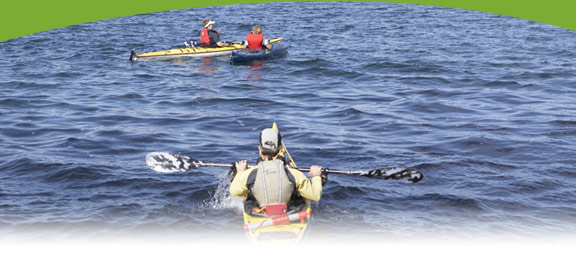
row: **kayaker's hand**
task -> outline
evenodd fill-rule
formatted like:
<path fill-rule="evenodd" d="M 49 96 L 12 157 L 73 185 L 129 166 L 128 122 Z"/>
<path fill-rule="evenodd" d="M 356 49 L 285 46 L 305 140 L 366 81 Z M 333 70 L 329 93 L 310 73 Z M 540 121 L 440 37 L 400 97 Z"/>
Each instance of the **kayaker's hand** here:
<path fill-rule="evenodd" d="M 246 170 L 247 166 L 247 160 L 241 160 L 243 161 L 236 162 L 235 165 L 237 172 L 240 173 Z"/>
<path fill-rule="evenodd" d="M 317 165 L 313 165 L 310 167 L 310 171 L 309 173 L 310 177 L 320 176 L 321 175 L 322 167 L 322 166 Z"/>
<path fill-rule="evenodd" d="M 323 169 L 321 174 L 322 182 L 322 186 L 325 186 L 328 180 L 328 172 L 327 170 L 329 169 L 325 168 L 327 169 Z"/>
<path fill-rule="evenodd" d="M 236 164 L 235 162 L 232 162 L 232 165 L 229 170 L 228 175 L 231 183 L 233 181 L 237 173 Z"/>

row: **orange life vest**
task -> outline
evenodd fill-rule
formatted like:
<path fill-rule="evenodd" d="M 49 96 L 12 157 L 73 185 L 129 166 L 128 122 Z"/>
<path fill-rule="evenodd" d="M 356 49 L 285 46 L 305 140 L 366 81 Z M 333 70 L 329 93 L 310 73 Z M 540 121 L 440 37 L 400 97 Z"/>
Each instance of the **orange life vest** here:
<path fill-rule="evenodd" d="M 262 49 L 263 37 L 264 39 L 263 34 L 256 34 L 251 33 L 247 34 L 247 40 L 249 49 Z"/>
<path fill-rule="evenodd" d="M 205 27 L 204 29 L 201 30 L 200 39 L 201 41 L 201 45 L 208 46 L 210 45 L 210 39 L 208 31 Z"/>

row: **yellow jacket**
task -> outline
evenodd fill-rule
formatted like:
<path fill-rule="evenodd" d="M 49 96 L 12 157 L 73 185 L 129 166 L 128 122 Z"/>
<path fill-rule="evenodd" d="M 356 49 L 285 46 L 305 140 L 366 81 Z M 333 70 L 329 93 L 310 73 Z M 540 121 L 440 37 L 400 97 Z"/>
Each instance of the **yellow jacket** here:
<path fill-rule="evenodd" d="M 285 166 L 294 177 L 296 185 L 295 186 L 301 196 L 312 201 L 319 201 L 321 197 L 322 193 L 322 180 L 320 176 L 312 177 L 314 178 L 308 179 L 303 173 L 296 169 L 292 168 L 288 166 Z M 259 166 L 255 166 L 237 174 L 231 184 L 229 190 L 232 197 L 245 197 L 249 194 L 249 190 L 246 184 L 248 177 L 252 171 L 257 170 Z"/>

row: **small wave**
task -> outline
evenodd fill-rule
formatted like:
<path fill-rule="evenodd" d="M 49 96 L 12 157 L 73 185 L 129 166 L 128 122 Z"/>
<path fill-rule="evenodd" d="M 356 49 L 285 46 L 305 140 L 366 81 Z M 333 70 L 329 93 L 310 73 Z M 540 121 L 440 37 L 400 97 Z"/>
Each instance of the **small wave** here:
<path fill-rule="evenodd" d="M 66 167 L 58 166 L 58 170 L 53 172 L 47 172 L 45 177 L 42 179 L 46 182 L 53 183 L 69 183 L 74 185 L 78 185 L 80 183 L 91 183 L 95 181 L 103 179 L 109 176 L 104 171 L 97 168 L 90 168 L 81 166 L 71 165 Z"/>
<path fill-rule="evenodd" d="M 329 191 L 328 189 L 323 196 L 325 200 L 344 200 L 353 199 L 359 197 L 363 197 L 373 192 L 376 192 L 376 190 L 372 188 L 366 187 L 347 185 L 343 185 L 337 184 L 336 187 L 331 187 Z"/>
<path fill-rule="evenodd" d="M 391 71 L 396 71 L 405 68 L 411 67 L 412 66 L 404 63 L 393 62 L 389 62 L 385 61 L 387 62 L 379 62 L 364 64 L 362 65 L 362 69 L 366 71 L 377 72 L 386 71 L 390 70 Z"/>
<path fill-rule="evenodd" d="M 20 108 L 22 107 L 26 107 L 29 105 L 30 101 L 25 99 L 9 98 L 4 99 L 0 100 L 0 105 L 7 107 L 12 107 L 16 108 L 16 107 Z"/>
<path fill-rule="evenodd" d="M 550 122 L 551 125 L 562 127 L 576 127 L 576 121 L 572 120 L 555 120 Z"/>
<path fill-rule="evenodd" d="M 303 69 L 291 72 L 290 75 L 298 76 L 302 75 L 318 77 L 328 77 L 326 78 L 335 77 L 339 77 L 339 79 L 353 80 L 355 79 L 365 77 L 362 73 L 354 71 L 348 70 L 344 70 L 335 68 L 321 67 L 316 66 L 307 69 Z"/>
<path fill-rule="evenodd" d="M 449 105 L 447 103 L 437 102 L 413 102 L 405 101 L 399 105 L 412 112 L 419 112 L 429 114 L 433 113 L 438 114 L 454 113 L 473 114 L 477 112 L 471 109 Z"/>
<path fill-rule="evenodd" d="M 462 196 L 445 194 L 432 193 L 419 196 L 411 196 L 401 199 L 405 199 L 411 201 L 426 201 L 429 207 L 435 210 L 439 210 L 445 212 L 449 212 L 451 211 L 455 213 L 465 211 L 477 213 L 485 212 L 488 208 L 483 202 L 478 199 L 469 198 Z"/>
<path fill-rule="evenodd" d="M 137 93 L 132 93 L 134 92 L 126 94 L 125 94 L 121 96 L 119 96 L 119 98 L 124 99 L 138 99 L 145 98 L 145 97 Z"/>
<path fill-rule="evenodd" d="M 73 78 L 79 78 L 86 77 L 87 75 L 86 73 L 78 72 L 66 71 L 68 72 L 61 72 L 53 74 L 53 77 L 62 79 Z"/>
<path fill-rule="evenodd" d="M 551 79 L 565 78 L 568 79 L 576 77 L 576 75 L 563 69 L 552 70 L 548 69 L 549 70 L 532 71 L 528 71 L 517 74 L 507 75 L 501 77 L 501 79 L 506 80 L 510 80 L 514 81 L 519 80 L 528 80 L 532 79 L 540 81 Z"/>
<path fill-rule="evenodd" d="M 314 58 L 306 58 L 302 60 L 296 61 L 298 60 L 288 60 L 288 64 L 292 66 L 299 67 L 308 67 L 325 66 L 329 66 L 333 64 L 332 62 L 323 58 L 319 58 L 318 57 Z"/>

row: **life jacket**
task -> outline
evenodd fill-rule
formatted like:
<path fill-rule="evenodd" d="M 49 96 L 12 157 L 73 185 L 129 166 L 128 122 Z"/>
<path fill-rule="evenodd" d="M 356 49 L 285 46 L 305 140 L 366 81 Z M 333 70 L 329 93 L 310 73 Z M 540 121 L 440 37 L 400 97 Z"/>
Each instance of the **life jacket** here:
<path fill-rule="evenodd" d="M 247 40 L 249 49 L 262 49 L 263 37 L 264 39 L 263 34 L 256 34 L 251 33 L 247 34 Z"/>
<path fill-rule="evenodd" d="M 200 35 L 201 45 L 205 46 L 209 46 L 211 44 L 209 35 L 208 30 L 209 29 L 203 28 Z"/>
<path fill-rule="evenodd" d="M 258 203 L 260 208 L 269 216 L 274 215 L 286 214 L 288 211 L 288 204 L 295 189 L 294 181 L 289 178 L 288 174 L 283 161 L 279 159 L 268 161 L 264 161 L 259 163 L 253 186 L 252 186 L 251 191 L 252 195 Z"/>

